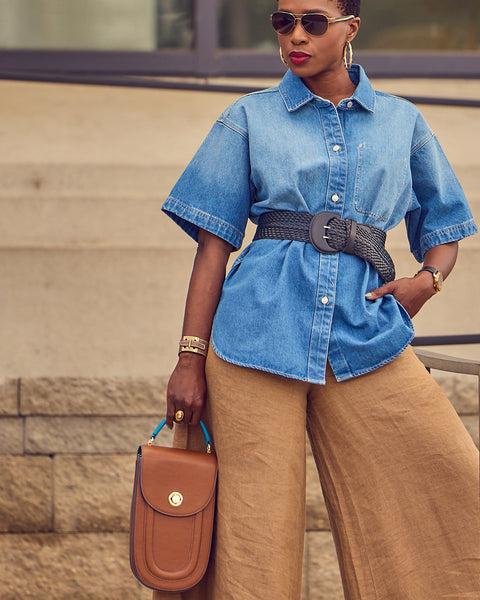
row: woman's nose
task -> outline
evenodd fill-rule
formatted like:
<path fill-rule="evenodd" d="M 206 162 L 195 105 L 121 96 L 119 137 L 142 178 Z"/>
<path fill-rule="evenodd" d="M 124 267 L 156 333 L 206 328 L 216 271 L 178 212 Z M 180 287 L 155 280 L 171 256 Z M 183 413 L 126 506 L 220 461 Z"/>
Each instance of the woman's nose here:
<path fill-rule="evenodd" d="M 297 19 L 294 28 L 290 34 L 290 36 L 292 43 L 297 44 L 302 43 L 308 41 L 308 36 L 302 24 L 300 19 Z"/>

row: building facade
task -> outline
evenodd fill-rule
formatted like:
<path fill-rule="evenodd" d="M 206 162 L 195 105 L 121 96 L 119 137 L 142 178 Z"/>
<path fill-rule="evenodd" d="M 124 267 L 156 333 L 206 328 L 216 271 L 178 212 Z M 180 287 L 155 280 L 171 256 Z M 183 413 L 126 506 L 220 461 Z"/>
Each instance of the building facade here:
<path fill-rule="evenodd" d="M 269 23 L 269 15 L 277 4 L 272 0 L 133 0 L 0 0 L 0 70 L 107 73 L 164 76 L 278 76 L 283 68 L 278 57 L 276 37 Z M 362 8 L 362 26 L 355 42 L 356 57 L 374 76 L 480 77 L 480 3 L 476 0 L 423 0 L 420 4 L 414 0 L 364 0 Z"/>

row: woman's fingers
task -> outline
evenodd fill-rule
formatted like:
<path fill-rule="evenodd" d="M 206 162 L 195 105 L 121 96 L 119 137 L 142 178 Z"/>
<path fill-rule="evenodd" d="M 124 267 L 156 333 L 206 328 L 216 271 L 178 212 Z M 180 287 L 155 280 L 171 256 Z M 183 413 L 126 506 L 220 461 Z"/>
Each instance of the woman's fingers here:
<path fill-rule="evenodd" d="M 196 361 L 183 357 L 178 363 L 170 378 L 167 389 L 167 400 L 166 423 L 170 429 L 175 421 L 190 424 L 199 424 L 203 408 L 204 401 L 206 394 L 206 383 L 203 356 L 202 362 Z"/>
<path fill-rule="evenodd" d="M 171 428 L 174 422 L 181 422 L 189 424 L 198 425 L 200 421 L 203 409 L 204 401 L 204 396 L 201 392 L 197 392 L 193 397 L 177 396 L 167 396 L 167 401 L 166 422 L 167 426 Z"/>
<path fill-rule="evenodd" d="M 366 299 L 372 301 L 389 294 L 393 293 L 394 286 L 392 284 L 395 282 L 390 282 L 380 287 L 375 289 L 374 289 L 366 293 L 365 296 Z"/>

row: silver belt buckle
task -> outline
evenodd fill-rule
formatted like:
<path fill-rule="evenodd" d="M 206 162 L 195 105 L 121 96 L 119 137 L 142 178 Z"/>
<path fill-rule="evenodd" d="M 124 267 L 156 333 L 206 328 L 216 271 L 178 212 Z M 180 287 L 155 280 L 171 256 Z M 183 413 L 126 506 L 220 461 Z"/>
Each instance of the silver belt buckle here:
<path fill-rule="evenodd" d="M 309 230 L 309 236 L 310 242 L 318 252 L 329 254 L 337 253 L 339 250 L 334 249 L 329 245 L 327 240 L 328 226 L 328 222 L 333 218 L 341 218 L 338 214 L 327 211 L 322 211 L 314 215 L 310 223 Z"/>

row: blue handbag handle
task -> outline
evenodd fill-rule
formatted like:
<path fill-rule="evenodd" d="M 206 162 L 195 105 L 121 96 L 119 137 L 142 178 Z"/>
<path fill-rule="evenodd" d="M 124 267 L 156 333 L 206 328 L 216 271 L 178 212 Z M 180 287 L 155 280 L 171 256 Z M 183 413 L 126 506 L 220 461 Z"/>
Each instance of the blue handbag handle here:
<path fill-rule="evenodd" d="M 205 438 L 206 448 L 207 453 L 212 453 L 212 444 L 210 436 L 204 423 L 200 420 L 200 425 L 202 429 Z M 153 442 L 162 428 L 163 428 L 166 423 L 166 417 L 157 427 L 152 434 L 148 443 L 148 445 L 152 445 Z"/>

